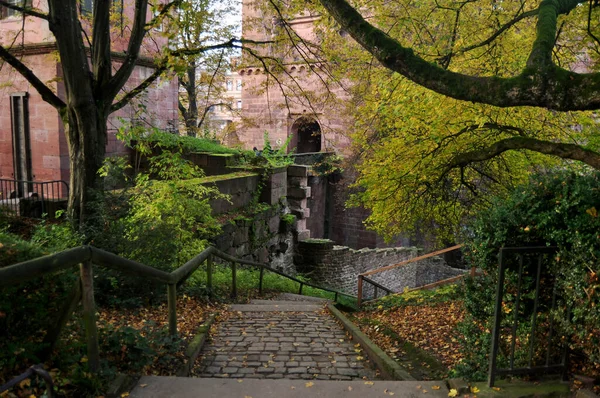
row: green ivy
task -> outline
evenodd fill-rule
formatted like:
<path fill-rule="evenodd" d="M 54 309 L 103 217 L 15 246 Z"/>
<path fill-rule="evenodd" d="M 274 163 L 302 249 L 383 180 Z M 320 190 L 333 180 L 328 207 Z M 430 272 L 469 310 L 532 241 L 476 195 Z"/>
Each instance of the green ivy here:
<path fill-rule="evenodd" d="M 520 246 L 558 246 L 558 260 L 554 268 L 557 275 L 559 294 L 562 300 L 553 316 L 556 321 L 560 321 L 561 332 L 571 339 L 571 347 L 587 356 L 592 361 L 600 361 L 600 284 L 598 277 L 600 270 L 600 218 L 598 214 L 600 207 L 600 172 L 581 173 L 565 170 L 559 170 L 533 176 L 528 184 L 516 188 L 508 197 L 495 199 L 487 211 L 479 215 L 469 228 L 470 235 L 466 243 L 471 264 L 483 270 L 483 275 L 467 283 L 465 302 L 467 316 L 460 329 L 466 359 L 456 369 L 459 375 L 476 379 L 483 379 L 487 370 L 490 347 L 490 335 L 497 277 L 498 252 L 501 247 Z M 505 301 L 509 312 L 515 297 L 511 290 L 516 284 L 516 270 L 507 271 Z M 529 294 L 523 297 L 519 316 L 525 319 L 530 314 L 533 295 Z M 523 284 L 533 290 L 534 270 L 526 267 Z M 573 308 L 570 322 L 564 321 L 566 307 Z M 540 324 L 549 319 L 539 319 Z M 526 335 L 527 330 L 519 331 Z"/>

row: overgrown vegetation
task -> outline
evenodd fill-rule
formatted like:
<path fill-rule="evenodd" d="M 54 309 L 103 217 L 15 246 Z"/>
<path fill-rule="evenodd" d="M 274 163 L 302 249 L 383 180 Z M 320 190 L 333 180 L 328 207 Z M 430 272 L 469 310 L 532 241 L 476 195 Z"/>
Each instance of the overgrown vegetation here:
<path fill-rule="evenodd" d="M 600 207 L 600 173 L 579 173 L 563 170 L 534 176 L 529 183 L 516 189 L 509 197 L 495 200 L 489 210 L 479 216 L 472 226 L 472 235 L 468 242 L 470 262 L 484 271 L 482 275 L 466 284 L 465 307 L 467 311 L 466 320 L 459 326 L 466 358 L 456 369 L 459 375 L 477 380 L 485 379 L 491 342 L 490 333 L 498 272 L 496 255 L 502 246 L 558 246 L 558 253 L 547 261 L 542 273 L 542 291 L 551 296 L 554 279 L 551 275 L 556 275 L 557 289 L 557 308 L 549 317 L 544 315 L 551 306 L 551 298 L 541 303 L 537 323 L 544 326 L 552 321 L 567 338 L 573 354 L 589 363 L 588 370 L 593 374 L 600 375 L 600 282 L 597 277 L 600 272 L 600 221 L 597 211 Z M 525 260 L 523 288 L 531 293 L 522 296 L 518 314 L 519 326 L 517 332 L 516 365 L 526 362 L 532 313 L 536 262 Z M 504 323 L 507 327 L 514 317 L 518 268 L 517 264 L 510 264 L 505 283 L 506 293 L 503 306 Z M 500 366 L 505 365 L 507 360 L 507 347 L 500 348 Z M 548 332 L 541 332 L 535 339 L 544 342 Z M 568 307 L 572 312 L 571 316 L 566 315 Z"/>

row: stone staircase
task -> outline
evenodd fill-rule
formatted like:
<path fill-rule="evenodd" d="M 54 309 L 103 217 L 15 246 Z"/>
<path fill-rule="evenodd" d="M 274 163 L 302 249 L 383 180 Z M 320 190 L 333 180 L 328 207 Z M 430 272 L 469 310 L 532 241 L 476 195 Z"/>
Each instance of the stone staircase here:
<path fill-rule="evenodd" d="M 277 397 L 350 397 L 379 396 L 414 397 L 424 395 L 446 397 L 449 392 L 443 382 L 389 381 L 382 380 L 361 349 L 350 340 L 344 330 L 324 307 L 324 300 L 286 294 L 275 300 L 253 300 L 248 304 L 231 306 L 234 315 L 220 323 L 216 336 L 204 347 L 193 371 L 193 377 L 186 378 L 150 376 L 141 377 L 129 397 L 238 397 L 242 398 Z"/>

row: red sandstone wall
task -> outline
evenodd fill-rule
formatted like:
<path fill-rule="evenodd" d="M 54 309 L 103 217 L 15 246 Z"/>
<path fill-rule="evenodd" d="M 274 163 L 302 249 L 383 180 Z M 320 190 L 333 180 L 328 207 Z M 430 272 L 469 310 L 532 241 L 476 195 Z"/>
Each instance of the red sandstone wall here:
<path fill-rule="evenodd" d="M 43 101 L 40 95 L 22 76 L 6 64 L 0 71 L 0 178 L 13 178 L 12 136 L 9 99 L 11 93 L 24 92 L 29 93 L 30 131 L 33 179 L 37 181 L 60 180 L 68 181 L 70 176 L 68 149 L 62 123 L 55 109 Z M 142 119 L 150 125 L 165 129 L 177 126 L 178 115 L 177 104 L 178 87 L 175 77 L 159 79 L 143 94 L 138 97 L 129 105 L 110 116 L 108 124 L 107 156 L 124 154 L 128 151 L 116 137 L 116 132 L 121 124 L 120 117 L 126 120 Z M 21 57 L 22 61 L 44 82 L 55 90 L 64 99 L 64 86 L 55 79 L 63 74 L 55 54 L 40 49 L 37 54 L 32 52 L 30 47 L 29 54 Z M 45 21 L 28 17 L 25 21 L 24 33 L 17 37 L 16 44 L 52 44 L 54 39 Z M 0 44 L 12 43 L 23 22 L 21 18 L 14 17 L 0 20 Z M 147 40 L 142 51 L 142 55 L 150 56 L 167 43 L 158 31 L 150 31 L 153 40 Z M 153 72 L 151 67 L 137 66 L 125 88 L 127 90 L 136 86 Z M 113 28 L 113 51 L 121 51 L 126 48 L 126 35 L 120 36 L 120 29 Z M 124 0 L 126 12 L 124 17 L 125 33 L 129 30 L 133 0 Z M 43 0 L 34 0 L 33 5 L 39 8 L 43 11 L 47 11 L 47 2 Z M 143 115 L 139 115 L 139 109 L 143 109 Z"/>
<path fill-rule="evenodd" d="M 63 134 L 58 135 L 58 131 L 62 129 L 57 111 L 51 106 L 43 101 L 39 95 L 21 75 L 12 69 L 5 65 L 0 76 L 0 178 L 13 178 L 12 137 L 9 95 L 18 92 L 29 92 L 30 131 L 33 177 L 37 181 L 68 179 L 68 156 L 66 150 L 66 141 Z M 41 80 L 47 82 L 57 77 L 57 68 L 55 58 L 51 53 L 24 57 L 23 61 L 33 69 Z M 56 89 L 56 82 L 49 85 Z"/>
<path fill-rule="evenodd" d="M 282 86 L 273 83 L 274 79 L 266 74 L 262 68 L 247 68 L 239 72 L 244 81 L 244 88 L 242 94 L 242 117 L 247 120 L 246 125 L 239 130 L 239 137 L 245 148 L 249 149 L 254 147 L 263 148 L 264 144 L 263 135 L 265 130 L 269 132 L 271 144 L 277 146 L 285 141 L 292 131 L 292 126 L 296 120 L 304 116 L 309 116 L 315 119 L 321 127 L 322 136 L 321 145 L 321 151 L 339 151 L 348 146 L 350 140 L 344 135 L 348 120 L 341 117 L 340 108 L 344 106 L 343 102 L 347 98 L 339 86 L 332 84 L 327 87 L 323 86 L 322 81 L 316 73 L 303 66 L 293 65 L 287 67 L 290 77 L 281 77 Z M 314 98 L 309 102 L 302 98 L 303 93 Z M 267 90 L 264 85 L 267 81 L 271 84 Z"/>

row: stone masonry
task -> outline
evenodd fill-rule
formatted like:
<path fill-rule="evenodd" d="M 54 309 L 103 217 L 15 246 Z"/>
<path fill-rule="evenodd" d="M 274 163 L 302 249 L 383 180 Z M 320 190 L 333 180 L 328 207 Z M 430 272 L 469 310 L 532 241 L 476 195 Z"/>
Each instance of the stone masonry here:
<path fill-rule="evenodd" d="M 238 378 L 345 380 L 372 379 L 376 377 L 375 371 L 368 367 L 368 363 L 360 347 L 356 346 L 348 339 L 340 325 L 335 322 L 331 315 L 317 306 L 313 306 L 318 310 L 308 311 L 280 312 L 240 312 L 221 323 L 211 343 L 204 347 L 194 371 L 194 376 L 205 377 Z"/>
<path fill-rule="evenodd" d="M 342 246 L 335 246 L 331 240 L 307 240 L 298 244 L 298 252 L 295 257 L 295 261 L 298 272 L 307 274 L 313 282 L 353 294 L 357 294 L 357 283 L 358 275 L 365 272 L 398 263 L 415 257 L 419 255 L 417 248 L 406 248 L 366 249 L 356 250 Z M 406 288 L 413 288 L 463 274 L 464 270 L 449 267 L 440 257 L 433 257 L 374 275 L 369 278 L 396 292 L 402 291 Z M 366 284 L 364 294 L 367 299 L 372 295 L 371 285 Z"/>

